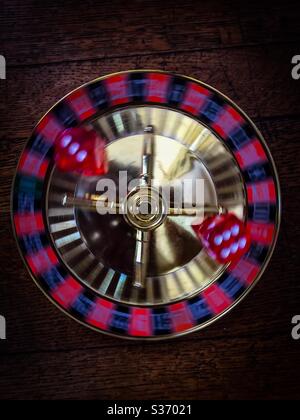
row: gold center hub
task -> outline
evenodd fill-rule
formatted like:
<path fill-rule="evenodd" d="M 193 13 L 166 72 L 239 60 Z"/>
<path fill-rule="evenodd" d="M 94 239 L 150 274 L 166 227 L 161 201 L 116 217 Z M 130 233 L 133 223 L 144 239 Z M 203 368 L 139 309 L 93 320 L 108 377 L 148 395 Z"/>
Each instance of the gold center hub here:
<path fill-rule="evenodd" d="M 123 204 L 123 211 L 124 217 L 127 223 L 135 228 L 142 230 L 153 230 L 160 226 L 164 221 L 167 215 L 167 209 L 163 198 L 157 190 L 151 187 L 145 186 L 141 186 L 131 191 Z"/>

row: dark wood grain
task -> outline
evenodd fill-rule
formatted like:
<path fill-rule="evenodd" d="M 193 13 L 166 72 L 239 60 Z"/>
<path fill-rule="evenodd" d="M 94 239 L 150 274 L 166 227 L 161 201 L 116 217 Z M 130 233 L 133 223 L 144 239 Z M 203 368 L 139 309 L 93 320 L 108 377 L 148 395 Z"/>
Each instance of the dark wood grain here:
<path fill-rule="evenodd" d="M 1 43 L 8 62 L 8 80 L 0 82 L 0 233 L 1 240 L 0 261 L 0 313 L 7 317 L 8 340 L 0 342 L 0 399 L 89 399 L 160 399 L 196 399 L 215 398 L 277 399 L 299 398 L 300 364 L 300 343 L 291 339 L 291 317 L 300 312 L 299 254 L 300 236 L 299 218 L 300 156 L 299 138 L 300 126 L 300 83 L 291 79 L 291 57 L 299 52 L 299 8 L 296 1 L 282 2 L 255 1 L 250 4 L 234 1 L 137 1 L 64 1 L 47 1 L 1 1 L 3 7 L 0 13 Z M 282 227 L 274 256 L 261 281 L 244 302 L 221 320 L 207 329 L 172 342 L 144 344 L 124 341 L 96 333 L 78 324 L 61 313 L 44 297 L 31 280 L 18 254 L 10 224 L 10 193 L 12 180 L 19 155 L 34 125 L 53 103 L 80 84 L 107 73 L 136 68 L 159 68 L 193 76 L 212 85 L 232 98 L 254 119 L 267 141 L 277 165 L 282 187 L 283 209 Z"/>
<path fill-rule="evenodd" d="M 88 399 L 93 398 L 140 399 L 144 397 L 156 399 L 217 398 L 239 398 L 243 396 L 248 398 L 263 397 L 276 398 L 289 395 L 284 388 L 286 373 L 293 374 L 290 365 L 295 349 L 287 346 L 288 341 L 275 336 L 252 341 L 247 338 L 214 340 L 206 339 L 204 347 L 201 341 L 170 343 L 164 344 L 125 346 L 117 347 L 113 346 L 102 349 L 82 350 L 72 350 L 60 352 L 48 352 L 36 354 L 4 356 L 0 369 L 1 378 L 4 374 L 7 381 L 5 393 L 12 398 L 18 398 L 22 392 L 23 398 L 63 398 L 76 399 L 81 398 Z M 289 381 L 289 392 L 295 396 L 298 392 L 298 378 L 292 374 Z"/>
<path fill-rule="evenodd" d="M 262 117 L 300 115 L 300 107 L 298 96 L 294 94 L 299 85 L 291 77 L 291 57 L 295 54 L 296 48 L 293 44 L 283 49 L 271 46 L 240 48 L 229 50 L 214 50 L 205 52 L 183 53 L 169 53 L 162 56 L 158 54 L 121 58 L 111 58 L 97 59 L 90 61 L 12 68 L 9 73 L 5 88 L 7 100 L 7 106 L 10 111 L 9 118 L 4 118 L 0 127 L 0 138 L 5 137 L 11 138 L 22 137 L 27 137 L 36 123 L 51 106 L 63 96 L 80 85 L 100 76 L 117 71 L 140 68 L 158 68 L 185 74 L 195 77 L 206 82 L 230 97 L 248 113 L 252 118 Z"/>
<path fill-rule="evenodd" d="M 288 8 L 285 2 L 263 1 L 254 0 L 250 2 L 207 0 L 196 1 L 192 0 L 179 1 L 175 0 L 134 0 L 126 3 L 114 0 L 94 1 L 90 0 L 85 2 L 69 0 L 63 2 L 63 8 L 61 1 L 31 1 L 19 2 L 7 0 L 4 4 L 4 10 L 0 23 L 2 30 L 1 39 L 5 44 L 5 49 L 10 65 L 21 65 L 89 60 L 97 58 L 138 56 L 159 53 L 185 51 L 197 51 L 216 48 L 228 48 L 238 46 L 289 42 L 292 38 L 295 43 L 300 41 L 296 9 L 298 2 L 291 0 Z"/>

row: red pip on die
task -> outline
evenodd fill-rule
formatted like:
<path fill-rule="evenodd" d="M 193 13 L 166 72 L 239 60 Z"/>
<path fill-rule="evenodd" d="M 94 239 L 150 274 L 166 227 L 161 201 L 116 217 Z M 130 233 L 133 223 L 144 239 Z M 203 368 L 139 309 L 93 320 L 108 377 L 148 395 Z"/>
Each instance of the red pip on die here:
<path fill-rule="evenodd" d="M 63 131 L 56 137 L 54 148 L 55 150 L 54 157 L 56 165 L 62 172 L 73 172 L 87 176 L 104 175 L 107 171 L 107 162 L 105 150 L 105 142 L 95 130 L 90 130 L 84 127 L 78 127 L 74 128 L 70 128 Z"/>
<path fill-rule="evenodd" d="M 236 216 L 232 213 L 228 213 L 226 214 L 208 217 L 202 224 L 193 226 L 194 230 L 206 249 L 209 255 L 221 264 L 225 264 L 233 262 L 241 258 L 249 249 L 251 245 L 251 238 L 249 230 L 245 224 Z"/>

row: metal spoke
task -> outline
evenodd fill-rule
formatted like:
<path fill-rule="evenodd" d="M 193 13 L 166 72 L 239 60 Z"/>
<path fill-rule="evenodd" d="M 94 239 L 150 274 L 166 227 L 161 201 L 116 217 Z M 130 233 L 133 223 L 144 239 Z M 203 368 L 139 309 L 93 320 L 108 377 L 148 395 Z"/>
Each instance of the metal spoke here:
<path fill-rule="evenodd" d="M 168 216 L 191 216 L 193 217 L 198 215 L 202 213 L 207 214 L 222 214 L 226 213 L 226 209 L 221 206 L 210 206 L 206 205 L 202 207 L 193 207 L 187 208 L 189 207 L 179 208 L 169 208 L 167 211 Z"/>
<path fill-rule="evenodd" d="M 154 131 L 152 126 L 147 126 L 144 131 L 144 140 L 143 149 L 142 164 L 141 181 L 142 185 L 150 186 L 153 174 L 153 166 L 154 144 L 154 134 L 153 136 Z"/>
<path fill-rule="evenodd" d="M 136 241 L 136 246 L 134 262 L 134 281 L 133 286 L 140 288 L 145 288 L 145 279 L 146 279 L 149 260 L 149 249 L 151 232 L 147 231 L 137 230 Z"/>
<path fill-rule="evenodd" d="M 144 288 L 147 274 L 149 260 L 150 238 L 151 234 L 150 231 L 137 230 L 136 241 L 136 245 L 134 265 L 134 281 L 133 286 L 140 288 Z M 143 152 L 141 166 L 141 185 L 149 187 L 151 183 L 153 175 L 153 167 L 154 145 L 154 130 L 152 126 L 147 126 L 144 130 L 144 135 Z"/>
<path fill-rule="evenodd" d="M 97 207 L 101 201 L 101 208 L 106 208 L 108 212 L 111 210 L 118 214 L 123 212 L 123 208 L 122 204 L 108 201 L 108 198 L 104 195 L 93 195 L 85 198 L 81 198 L 70 196 L 66 194 L 62 200 L 62 204 L 67 207 L 77 207 L 82 209 L 86 209 L 92 211 L 97 211 Z M 167 216 L 196 216 L 200 213 L 222 214 L 226 213 L 226 209 L 221 206 L 205 206 L 201 207 L 172 208 L 167 209 Z"/>
<path fill-rule="evenodd" d="M 115 214 L 116 213 L 121 213 L 122 205 L 118 203 L 108 201 L 107 196 L 103 195 L 88 195 L 84 198 L 76 197 L 65 194 L 62 200 L 63 206 L 68 207 L 75 207 L 92 211 L 98 211 L 101 203 L 101 210 L 105 208 L 107 212 L 111 211 Z"/>

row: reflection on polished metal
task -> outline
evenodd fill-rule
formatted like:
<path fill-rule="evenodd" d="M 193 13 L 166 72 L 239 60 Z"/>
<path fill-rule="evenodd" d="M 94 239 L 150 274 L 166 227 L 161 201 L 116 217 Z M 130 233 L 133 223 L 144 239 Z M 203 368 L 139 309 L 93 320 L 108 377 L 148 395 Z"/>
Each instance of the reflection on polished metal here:
<path fill-rule="evenodd" d="M 119 184 L 119 171 L 128 171 L 128 182 L 148 172 L 141 168 L 141 158 L 144 154 L 146 137 L 155 136 L 155 158 L 153 162 L 153 176 L 161 185 L 170 189 L 172 197 L 177 193 L 178 184 L 186 179 L 204 179 L 204 208 L 201 213 L 190 206 L 195 200 L 184 202 L 184 211 L 179 215 L 173 201 L 166 209 L 154 185 L 150 185 L 155 191 L 157 200 L 149 215 L 144 214 L 149 203 L 149 185 L 145 182 L 142 198 L 130 190 L 127 197 L 138 204 L 136 213 L 132 208 L 127 214 L 129 222 L 121 212 L 120 203 L 110 203 L 103 191 L 97 191 L 98 177 L 83 177 L 78 175 L 61 173 L 55 167 L 50 175 L 47 196 L 47 218 L 52 241 L 60 245 L 57 251 L 67 267 L 80 281 L 101 295 L 105 295 L 113 301 L 148 306 L 173 302 L 197 294 L 209 284 L 215 281 L 225 269 L 210 258 L 202 247 L 192 228 L 192 224 L 202 220 L 204 213 L 230 211 L 243 220 L 246 216 L 246 197 L 244 184 L 235 160 L 225 144 L 202 124 L 181 112 L 157 106 L 131 106 L 100 116 L 89 123 L 106 139 L 109 172 L 104 176 Z M 115 214 L 98 215 L 96 211 L 97 200 L 106 200 L 106 205 L 115 207 Z M 153 132 L 144 132 L 147 126 L 153 127 Z M 144 282 L 144 287 L 133 286 Z M 145 221 L 149 228 L 143 229 Z"/>
<path fill-rule="evenodd" d="M 137 228 L 136 245 L 134 264 L 134 276 L 133 287 L 144 288 L 148 269 L 150 247 L 151 235 L 151 230 L 156 228 L 163 223 L 164 219 L 163 204 L 162 200 L 158 193 L 151 187 L 151 183 L 153 176 L 153 166 L 155 154 L 154 149 L 154 131 L 153 126 L 149 125 L 144 130 L 143 151 L 141 169 L 141 184 L 145 188 L 139 188 L 135 191 L 131 192 L 127 200 L 127 210 L 125 214 L 125 219 L 130 224 Z"/>
<path fill-rule="evenodd" d="M 196 216 L 200 213 L 209 214 L 223 214 L 228 211 L 222 206 L 212 206 L 206 205 L 202 207 L 170 207 L 168 208 L 163 202 L 163 198 L 156 190 L 152 195 L 147 188 L 145 192 L 149 198 L 148 203 L 150 205 L 146 207 L 145 203 L 134 205 L 135 204 L 128 205 L 128 201 L 125 200 L 123 203 L 112 202 L 108 201 L 108 197 L 105 195 L 100 195 L 94 194 L 90 196 L 86 194 L 85 198 L 81 198 L 73 197 L 67 194 L 64 195 L 62 201 L 63 206 L 72 207 L 93 211 L 97 211 L 101 202 L 101 211 L 105 206 L 108 214 L 111 210 L 111 214 L 127 214 L 129 212 L 136 214 L 141 214 L 141 215 L 162 213 L 171 216 Z M 160 196 L 159 201 L 155 196 L 156 193 Z M 143 195 L 142 191 L 140 195 Z"/>
<path fill-rule="evenodd" d="M 132 226 L 137 229 L 148 231 L 153 230 L 160 226 L 164 221 L 167 214 L 167 209 L 162 196 L 154 188 L 143 186 L 144 187 L 139 187 L 131 191 L 122 206 L 125 220 Z"/>

